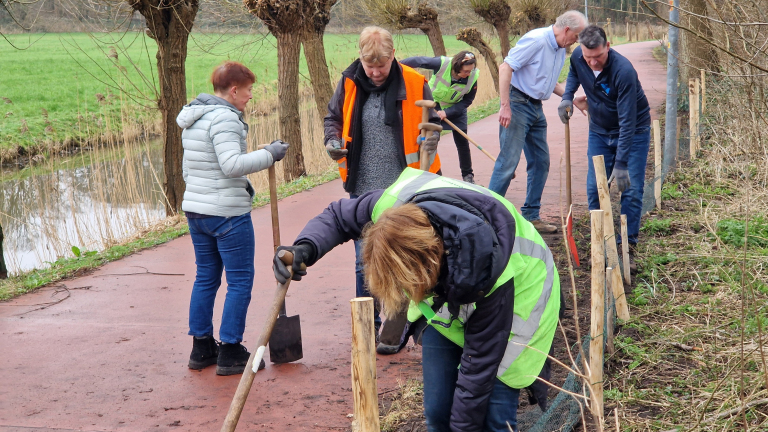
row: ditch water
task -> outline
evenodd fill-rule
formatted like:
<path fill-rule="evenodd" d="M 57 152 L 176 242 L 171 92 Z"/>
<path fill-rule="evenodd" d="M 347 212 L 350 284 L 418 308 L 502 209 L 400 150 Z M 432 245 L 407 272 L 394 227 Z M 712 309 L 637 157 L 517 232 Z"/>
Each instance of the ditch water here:
<path fill-rule="evenodd" d="M 79 155 L 31 166 L 21 171 L 9 170 L 0 173 L 0 216 L 4 237 L 4 254 L 9 272 L 13 274 L 33 269 L 46 267 L 61 257 L 74 257 L 73 246 L 83 252 L 101 250 L 131 236 L 165 217 L 164 196 L 162 192 L 163 168 L 162 163 L 162 142 L 156 141 L 146 144 L 128 144 L 118 147 L 96 149 Z"/>

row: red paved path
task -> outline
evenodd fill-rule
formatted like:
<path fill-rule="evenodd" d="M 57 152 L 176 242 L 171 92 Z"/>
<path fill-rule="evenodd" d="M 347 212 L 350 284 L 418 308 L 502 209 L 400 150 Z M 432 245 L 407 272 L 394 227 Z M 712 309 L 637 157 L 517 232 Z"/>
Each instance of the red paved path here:
<path fill-rule="evenodd" d="M 187 309 L 195 268 L 190 236 L 184 237 L 102 267 L 90 275 L 68 281 L 0 305 L 0 431 L 115 431 L 218 431 L 240 377 L 217 377 L 213 367 L 198 373 L 186 368 L 191 342 L 187 332 Z M 336 249 L 310 270 L 306 280 L 292 285 L 287 302 L 289 313 L 301 315 L 305 358 L 296 364 L 269 367 L 257 374 L 238 430 L 311 431 L 337 431 L 349 428 L 351 407 L 350 362 L 350 310 L 347 302 L 354 295 L 353 248 L 350 243 Z M 272 250 L 269 207 L 252 211 L 256 232 L 256 280 L 244 342 L 249 348 L 255 343 L 275 286 L 270 267 Z M 295 237 L 308 219 L 321 211 L 330 201 L 344 197 L 339 180 L 286 199 L 280 203 L 282 236 L 286 244 Z M 665 70 L 650 56 L 655 41 L 616 47 L 635 64 L 652 107 L 664 100 Z M 559 212 L 559 159 L 563 144 L 563 128 L 556 115 L 557 97 L 543 104 L 550 125 L 548 137 L 552 156 L 551 177 L 544 194 L 543 216 L 554 221 Z M 586 148 L 587 120 L 578 113 L 571 123 L 574 203 L 585 204 Z M 379 358 L 379 392 L 396 387 L 398 379 L 419 375 L 419 350 Z M 470 126 L 470 134 L 493 154 L 498 154 L 498 123 L 495 115 Z M 450 135 L 443 137 L 440 151 L 445 175 L 459 177 L 457 156 Z M 490 178 L 492 161 L 473 149 L 476 179 L 486 186 Z M 524 198 L 525 174 L 523 161 L 507 197 L 519 208 Z M 220 317 L 224 290 L 220 291 L 214 318 Z M 70 294 L 68 299 L 44 309 L 37 308 Z"/>

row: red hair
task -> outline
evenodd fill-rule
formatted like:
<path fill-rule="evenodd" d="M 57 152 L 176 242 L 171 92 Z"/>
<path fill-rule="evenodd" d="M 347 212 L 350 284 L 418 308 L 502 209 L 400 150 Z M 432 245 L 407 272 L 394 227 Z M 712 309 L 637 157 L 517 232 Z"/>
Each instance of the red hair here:
<path fill-rule="evenodd" d="M 241 63 L 230 61 L 226 61 L 215 68 L 211 76 L 211 81 L 213 85 L 214 92 L 225 92 L 230 88 L 234 86 L 238 87 L 253 84 L 256 80 L 255 74 Z"/>

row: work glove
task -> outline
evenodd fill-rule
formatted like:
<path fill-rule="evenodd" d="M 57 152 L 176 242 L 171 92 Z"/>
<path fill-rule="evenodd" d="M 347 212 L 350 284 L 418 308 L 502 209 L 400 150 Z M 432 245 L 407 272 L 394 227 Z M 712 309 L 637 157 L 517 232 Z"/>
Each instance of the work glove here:
<path fill-rule="evenodd" d="M 341 143 L 337 140 L 329 140 L 326 146 L 327 153 L 335 162 L 342 158 L 346 157 L 349 150 L 341 148 Z"/>
<path fill-rule="evenodd" d="M 558 114 L 563 124 L 567 124 L 573 113 L 573 100 L 567 100 L 563 99 L 558 107 Z"/>
<path fill-rule="evenodd" d="M 287 282 L 288 278 L 297 281 L 301 280 L 302 277 L 307 274 L 306 268 L 306 264 L 310 259 L 314 257 L 315 251 L 313 245 L 306 243 L 300 243 L 293 246 L 280 246 L 278 247 L 273 260 L 273 270 L 275 277 L 279 283 L 283 284 Z M 292 277 L 290 271 L 277 255 L 282 250 L 290 251 L 293 255 L 293 259 L 292 268 L 293 272 Z"/>
<path fill-rule="evenodd" d="M 608 180 L 609 185 L 615 180 L 619 192 L 622 193 L 626 190 L 630 188 L 631 184 L 628 169 L 618 169 L 614 168 L 610 177 Z"/>
<path fill-rule="evenodd" d="M 288 150 L 290 144 L 279 139 L 275 140 L 264 148 L 272 154 L 273 162 L 281 161 L 285 156 Z"/>
<path fill-rule="evenodd" d="M 439 132 L 436 132 L 426 138 L 419 137 L 419 144 L 425 147 L 430 156 L 436 152 L 440 136 Z"/>

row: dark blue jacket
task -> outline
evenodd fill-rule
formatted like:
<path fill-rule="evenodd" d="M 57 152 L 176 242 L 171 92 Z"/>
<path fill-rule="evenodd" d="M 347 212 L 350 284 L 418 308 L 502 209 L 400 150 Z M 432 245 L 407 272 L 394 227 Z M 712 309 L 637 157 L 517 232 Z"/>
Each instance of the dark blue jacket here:
<path fill-rule="evenodd" d="M 489 296 L 485 297 L 507 265 L 515 240 L 515 219 L 502 203 L 493 197 L 471 190 L 452 188 L 431 189 L 415 195 L 411 201 L 424 210 L 444 242 L 445 257 L 436 289 L 435 309 L 447 302 L 452 313 L 457 314 L 459 305 L 476 302 L 476 309 L 465 325 L 465 344 L 452 407 L 451 422 L 452 430 L 467 432 L 482 430 L 490 396 L 499 366 L 505 352 L 512 324 L 514 299 L 514 279 L 501 286 Z M 317 254 L 306 264 L 311 265 L 334 247 L 351 239 L 358 239 L 364 226 L 370 222 L 374 207 L 383 190 L 367 192 L 356 199 L 344 199 L 330 204 L 326 210 L 309 222 L 294 243 L 312 243 Z"/>
<path fill-rule="evenodd" d="M 590 130 L 600 134 L 618 136 L 615 164 L 615 169 L 627 169 L 628 155 L 633 141 L 633 137 L 638 129 L 650 126 L 650 111 L 648 102 L 634 67 L 626 58 L 612 49 L 609 49 L 608 59 L 602 72 L 596 77 L 584 59 L 580 45 L 572 52 L 570 67 L 563 99 L 572 101 L 575 93 L 581 85 L 587 97 L 590 117 Z"/>

